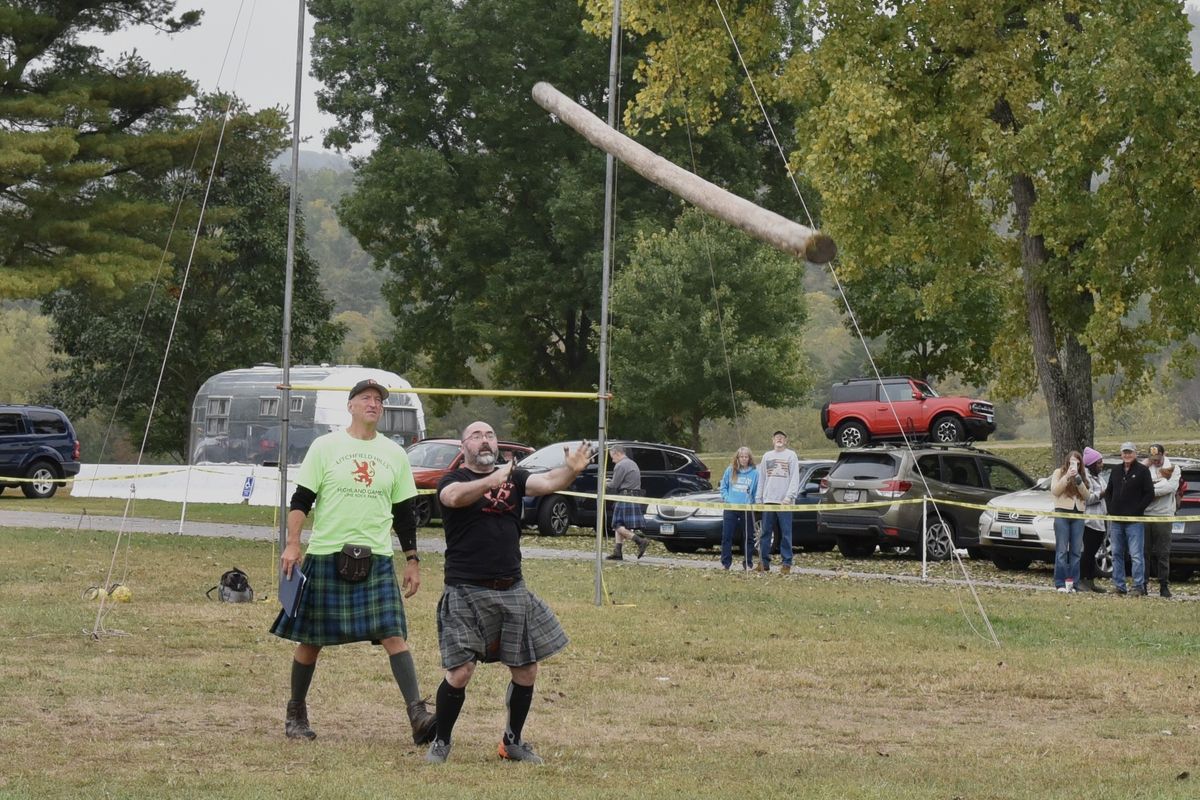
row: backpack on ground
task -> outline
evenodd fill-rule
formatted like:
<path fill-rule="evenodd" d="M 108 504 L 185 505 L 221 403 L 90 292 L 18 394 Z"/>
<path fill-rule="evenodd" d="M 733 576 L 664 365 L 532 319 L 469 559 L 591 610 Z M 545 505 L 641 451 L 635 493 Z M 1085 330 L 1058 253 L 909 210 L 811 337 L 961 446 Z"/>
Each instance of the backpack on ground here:
<path fill-rule="evenodd" d="M 205 595 L 212 599 L 212 592 L 217 591 L 220 602 L 252 602 L 255 598 L 255 593 L 249 582 L 248 575 L 238 568 L 234 567 L 222 574 L 219 583 L 208 590 Z"/>

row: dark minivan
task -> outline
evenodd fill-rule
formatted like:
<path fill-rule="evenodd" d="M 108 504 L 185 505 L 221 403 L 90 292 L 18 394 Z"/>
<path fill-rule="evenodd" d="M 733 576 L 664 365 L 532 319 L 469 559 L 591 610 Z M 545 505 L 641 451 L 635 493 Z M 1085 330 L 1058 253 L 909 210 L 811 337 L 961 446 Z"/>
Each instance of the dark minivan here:
<path fill-rule="evenodd" d="M 0 491 L 7 487 L 19 486 L 27 498 L 48 498 L 54 495 L 63 478 L 77 475 L 80 469 L 80 444 L 70 421 L 63 412 L 53 407 L 26 405 L 0 405 Z M 23 479 L 15 483 L 5 479 Z"/>

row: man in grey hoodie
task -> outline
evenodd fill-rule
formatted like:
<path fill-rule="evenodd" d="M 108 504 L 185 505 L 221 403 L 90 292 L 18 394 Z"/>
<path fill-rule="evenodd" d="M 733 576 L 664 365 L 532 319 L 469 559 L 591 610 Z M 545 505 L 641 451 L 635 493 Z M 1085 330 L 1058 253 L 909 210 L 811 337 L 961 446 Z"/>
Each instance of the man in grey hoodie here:
<path fill-rule="evenodd" d="M 764 454 L 759 465 L 759 480 L 755 499 L 757 504 L 792 505 L 799 490 L 799 463 L 796 453 L 787 447 L 788 438 L 785 432 L 778 430 L 773 433 L 773 449 Z M 790 573 L 793 560 L 792 535 L 792 511 L 764 511 L 762 515 L 761 535 L 759 544 L 760 560 L 754 569 L 759 572 L 769 572 L 773 532 L 778 525 L 780 542 L 781 574 L 786 575 Z"/>
<path fill-rule="evenodd" d="M 1157 576 L 1160 588 L 1160 596 L 1167 598 L 1172 596 L 1169 585 L 1171 534 L 1172 521 L 1157 521 L 1151 518 L 1174 518 L 1176 511 L 1176 497 L 1180 480 L 1180 471 L 1166 457 L 1165 450 L 1161 444 L 1151 444 L 1146 465 L 1150 470 L 1153 482 L 1154 498 L 1146 509 L 1146 533 L 1145 546 L 1148 577 Z"/>

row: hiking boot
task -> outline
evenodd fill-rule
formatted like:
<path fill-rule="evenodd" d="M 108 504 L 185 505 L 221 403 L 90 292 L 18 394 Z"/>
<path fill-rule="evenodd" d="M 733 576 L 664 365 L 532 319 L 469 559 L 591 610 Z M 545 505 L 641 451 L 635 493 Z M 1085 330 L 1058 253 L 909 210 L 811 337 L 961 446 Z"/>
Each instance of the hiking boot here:
<path fill-rule="evenodd" d="M 315 739 L 316 735 L 309 725 L 305 701 L 289 701 L 287 705 L 285 724 L 285 734 L 287 738 L 311 740 Z"/>
<path fill-rule="evenodd" d="M 411 726 L 414 744 L 420 745 L 432 742 L 436 733 L 436 715 L 430 711 L 425 700 L 417 700 L 407 705 L 407 711 Z"/>
<path fill-rule="evenodd" d="M 535 753 L 530 743 L 523 741 L 511 743 L 506 741 L 502 738 L 498 747 L 498 755 L 503 759 L 539 765 L 544 763 L 543 759 Z"/>
<path fill-rule="evenodd" d="M 646 552 L 649 542 L 648 538 L 640 534 L 634 536 L 634 540 L 637 546 L 637 558 L 641 559 Z"/>
<path fill-rule="evenodd" d="M 447 761 L 452 745 L 439 739 L 435 739 L 431 744 L 425 759 L 427 763 L 436 764 L 442 764 Z"/>
<path fill-rule="evenodd" d="M 623 560 L 623 545 L 619 543 L 615 545 L 613 552 L 610 555 L 606 556 L 606 560 L 610 560 L 619 561 Z"/>
<path fill-rule="evenodd" d="M 792 569 L 790 565 L 784 565 L 780 566 L 780 574 L 785 576 L 790 574 Z"/>
<path fill-rule="evenodd" d="M 1169 585 L 1167 581 L 1160 581 L 1160 596 L 1164 598 L 1171 598 L 1173 595 L 1169 588 Z"/>

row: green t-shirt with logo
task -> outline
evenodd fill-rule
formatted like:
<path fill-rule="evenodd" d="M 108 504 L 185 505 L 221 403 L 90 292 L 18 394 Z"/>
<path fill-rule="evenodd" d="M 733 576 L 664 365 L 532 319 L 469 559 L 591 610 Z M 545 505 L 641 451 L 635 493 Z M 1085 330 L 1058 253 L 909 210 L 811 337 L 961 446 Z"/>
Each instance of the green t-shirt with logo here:
<path fill-rule="evenodd" d="M 404 449 L 386 436 L 378 433 L 370 440 L 355 439 L 343 430 L 318 437 L 310 447 L 300 467 L 296 482 L 317 494 L 312 533 L 307 549 L 307 554 L 322 555 L 339 552 L 345 544 L 366 545 L 376 554 L 386 555 L 392 554 L 392 504 L 417 496 L 409 459 Z"/>

